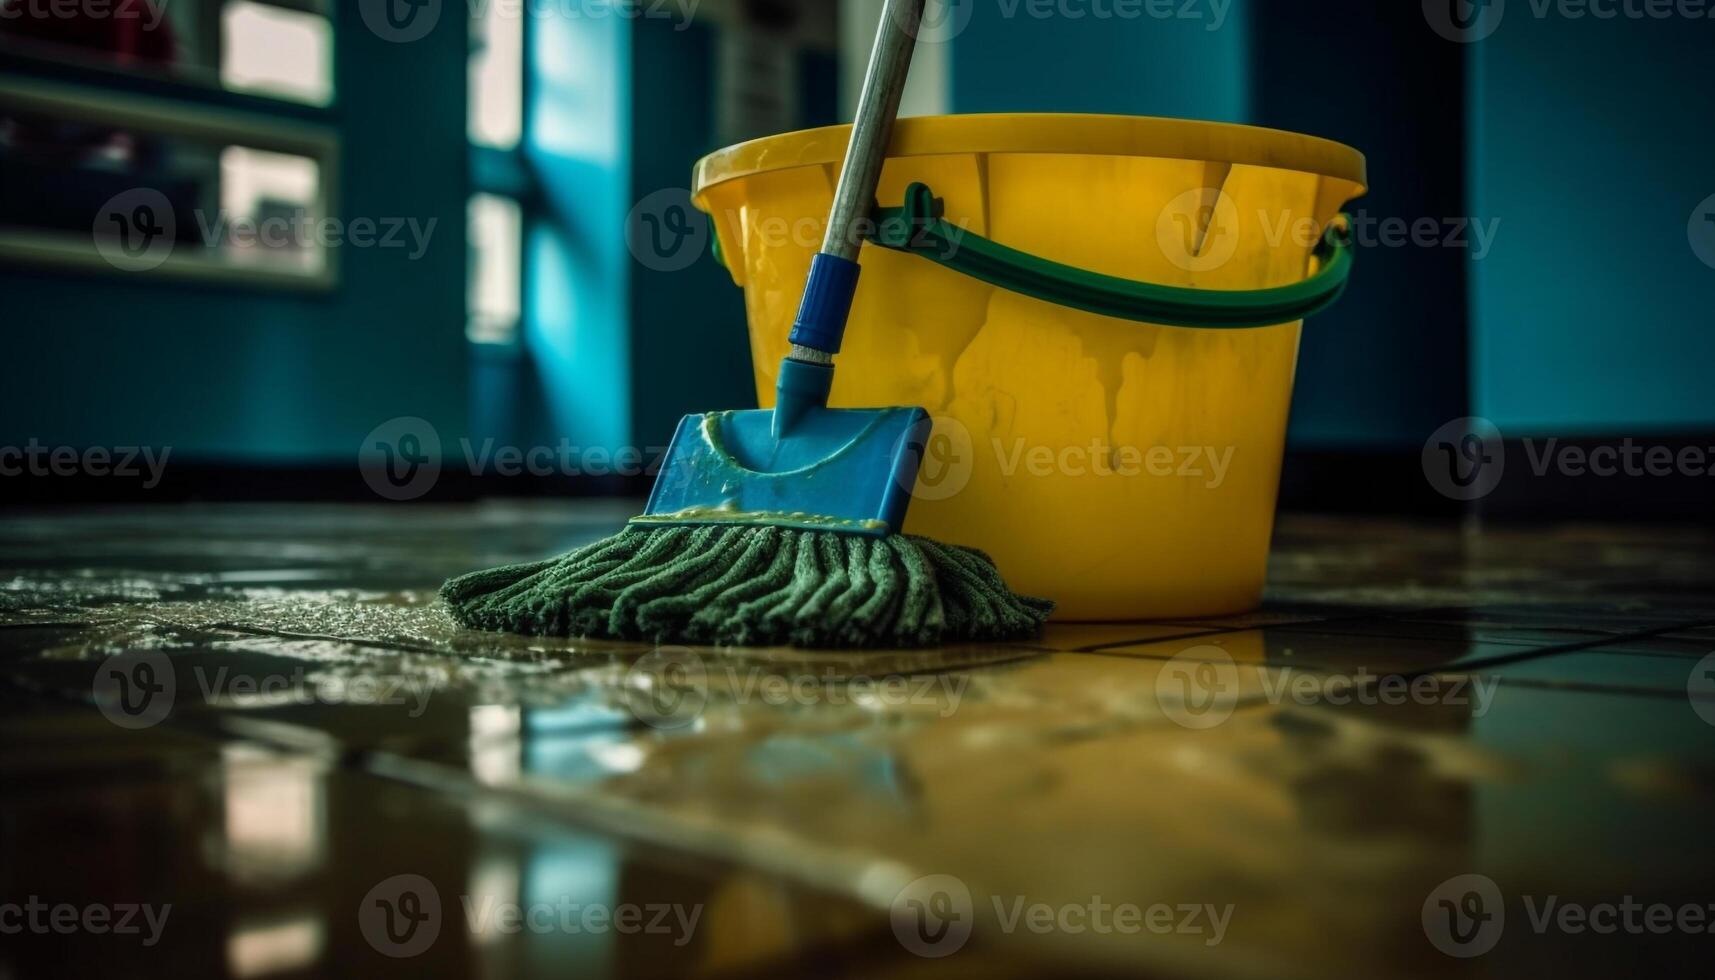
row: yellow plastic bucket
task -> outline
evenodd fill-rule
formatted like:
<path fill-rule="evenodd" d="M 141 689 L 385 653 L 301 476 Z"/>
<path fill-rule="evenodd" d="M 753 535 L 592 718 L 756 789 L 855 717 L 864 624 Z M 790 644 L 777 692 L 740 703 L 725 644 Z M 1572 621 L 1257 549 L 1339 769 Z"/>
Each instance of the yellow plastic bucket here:
<path fill-rule="evenodd" d="M 1197 329 L 1106 317 L 1002 288 L 915 255 L 869 245 L 831 396 L 833 406 L 920 405 L 936 419 L 905 530 L 988 551 L 1015 590 L 1056 599 L 1060 620 L 1123 620 L 1211 615 L 1255 608 L 1263 586 L 1301 322 L 1242 329 Z M 877 193 L 882 206 L 898 204 L 912 182 L 929 184 L 951 225 L 1047 260 L 1129 280 L 1209 290 L 1251 290 L 1295 284 L 1314 272 L 1313 249 L 1343 205 L 1365 191 L 1365 159 L 1350 147 L 1304 135 L 1226 124 L 1123 116 L 1008 114 L 899 119 Z M 775 378 L 813 255 L 818 249 L 850 128 L 840 125 L 741 143 L 705 157 L 695 167 L 693 199 L 712 219 L 720 255 L 744 293 L 759 402 L 771 407 Z"/>

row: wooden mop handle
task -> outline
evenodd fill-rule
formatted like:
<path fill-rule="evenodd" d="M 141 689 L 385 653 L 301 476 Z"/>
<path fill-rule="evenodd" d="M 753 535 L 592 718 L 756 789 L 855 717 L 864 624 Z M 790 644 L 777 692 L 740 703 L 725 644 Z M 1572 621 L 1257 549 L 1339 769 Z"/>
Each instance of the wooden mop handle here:
<path fill-rule="evenodd" d="M 870 212 L 910 64 L 925 0 L 886 0 L 866 73 L 848 147 L 833 200 L 826 236 L 821 251 L 848 260 L 856 260 L 862 240 L 853 226 Z"/>

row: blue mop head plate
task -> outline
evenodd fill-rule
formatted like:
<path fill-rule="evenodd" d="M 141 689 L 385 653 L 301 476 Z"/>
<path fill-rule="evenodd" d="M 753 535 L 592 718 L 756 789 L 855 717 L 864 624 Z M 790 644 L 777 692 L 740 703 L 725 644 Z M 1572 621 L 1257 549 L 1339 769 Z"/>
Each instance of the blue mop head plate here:
<path fill-rule="evenodd" d="M 638 525 L 736 524 L 851 533 L 880 537 L 900 531 L 930 429 L 928 413 L 914 406 L 876 409 L 810 408 L 793 422 L 789 432 L 776 437 L 773 409 L 690 414 L 681 421 L 669 447 L 644 514 L 632 522 Z"/>

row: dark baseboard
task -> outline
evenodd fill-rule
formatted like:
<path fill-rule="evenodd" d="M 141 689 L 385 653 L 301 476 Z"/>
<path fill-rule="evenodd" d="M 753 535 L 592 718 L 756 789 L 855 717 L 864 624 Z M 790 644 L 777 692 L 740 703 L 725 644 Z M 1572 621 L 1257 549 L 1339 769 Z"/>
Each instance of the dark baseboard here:
<path fill-rule="evenodd" d="M 1473 505 L 1482 518 L 1509 521 L 1597 520 L 1627 522 L 1694 522 L 1715 525 L 1715 434 L 1700 435 L 1532 438 L 1504 440 L 1504 467 L 1492 490 Z M 1626 464 L 1626 449 L 1630 446 L 1631 462 Z M 1593 462 L 1604 472 L 1593 471 Z"/>
<path fill-rule="evenodd" d="M 1501 475 L 1485 495 L 1469 501 L 1450 499 L 1431 486 L 1418 451 L 1294 451 L 1285 455 L 1278 504 L 1282 511 L 1455 518 L 1466 515 L 1505 521 L 1715 522 L 1715 437 L 1677 436 L 1654 438 L 1559 438 L 1550 447 L 1547 439 L 1506 439 Z M 33 506 L 207 502 L 379 502 L 400 497 L 381 494 L 355 465 L 264 465 L 173 461 L 150 486 L 143 473 L 121 476 L 20 474 L 0 477 L 0 504 Z M 567 498 L 648 495 L 653 476 L 504 476 L 449 467 L 404 497 L 423 503 L 449 503 L 491 498 Z M 1587 471 L 1593 451 L 1606 461 L 1609 446 L 1617 453 L 1629 444 L 1638 447 L 1632 473 L 1621 467 L 1606 477 Z M 1642 465 L 1651 446 L 1675 459 L 1674 467 L 1652 473 Z M 1696 452 L 1704 455 L 1696 468 L 1678 465 L 1678 461 L 1697 462 Z M 1561 465 L 1582 458 L 1586 467 Z"/>
<path fill-rule="evenodd" d="M 159 481 L 147 486 L 147 476 L 40 475 L 24 474 L 0 477 L 0 505 L 52 506 L 56 505 L 215 502 L 388 502 L 455 503 L 491 498 L 556 498 L 646 496 L 653 481 L 649 476 L 502 476 L 490 473 L 476 475 L 462 468 L 445 468 L 431 480 L 385 495 L 373 488 L 359 469 L 351 465 L 265 465 L 174 461 L 161 470 Z"/>
<path fill-rule="evenodd" d="M 1283 511 L 1456 518 L 1467 512 L 1464 504 L 1437 493 L 1425 478 L 1417 452 L 1385 451 L 1316 451 L 1288 451 L 1283 461 L 1277 508 Z"/>
<path fill-rule="evenodd" d="M 1675 435 L 1654 437 L 1563 437 L 1502 440 L 1501 468 L 1472 488 L 1473 500 L 1459 500 L 1444 495 L 1429 482 L 1420 451 L 1334 452 L 1289 452 L 1284 460 L 1279 502 L 1280 510 L 1418 516 L 1472 516 L 1504 522 L 1589 521 L 1715 523 L 1715 436 Z M 1671 456 L 1674 465 L 1645 467 L 1651 451 L 1657 464 Z M 1607 474 L 1592 472 L 1589 463 L 1594 452 Z M 1630 445 L 1634 463 L 1628 473 L 1623 454 Z"/>

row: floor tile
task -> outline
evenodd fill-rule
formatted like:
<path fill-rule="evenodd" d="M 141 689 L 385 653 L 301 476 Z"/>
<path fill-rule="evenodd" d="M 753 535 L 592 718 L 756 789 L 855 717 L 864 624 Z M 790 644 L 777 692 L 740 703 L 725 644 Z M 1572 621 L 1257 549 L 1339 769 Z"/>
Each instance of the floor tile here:
<path fill-rule="evenodd" d="M 1507 934 L 1477 972 L 1579 977 L 1676 968 L 1706 937 L 1541 936 L 1527 926 L 1531 900 L 1705 902 L 1715 866 L 1703 853 L 1715 775 L 1715 702 L 1692 694 L 1693 671 L 1715 646 L 1715 551 L 1700 533 L 1643 529 L 1455 527 L 1397 521 L 1283 517 L 1263 609 L 1171 624 L 1055 624 L 1031 643 L 858 653 L 692 648 L 494 635 L 457 629 L 434 599 L 439 580 L 461 570 L 552 554 L 611 532 L 635 503 L 588 506 L 205 508 L 29 514 L 0 526 L 0 893 L 69 902 L 176 901 L 158 952 L 46 934 L 0 947 L 0 976 L 104 974 L 379 975 L 619 975 L 908 976 L 929 972 L 1210 978 L 1447 975 L 1449 963 L 1427 940 L 1424 908 L 1472 872 L 1496 881 L 1507 911 Z M 468 909 L 561 903 L 688 903 L 704 910 L 694 941 L 473 926 Z M 357 911 L 397 874 L 420 874 L 442 899 L 443 925 L 429 955 L 390 959 L 367 939 Z M 1199 927 L 1158 933 L 1027 928 L 1013 909 L 1097 911 L 1103 902 L 1200 908 Z M 904 937 L 950 908 L 969 938 L 953 959 L 918 957 Z"/>
<path fill-rule="evenodd" d="M 887 925 L 873 909 L 735 867 L 622 845 L 498 803 L 474 805 L 386 780 L 329 768 L 321 761 L 229 742 L 211 764 L 193 772 L 146 778 L 88 780 L 80 785 L 28 776 L 11 782 L 0 808 L 8 833 L 0 844 L 0 891 L 53 906 L 113 908 L 116 922 L 127 906 L 146 906 L 134 933 L 30 930 L 0 947 L 0 967 L 12 975 L 97 975 L 121 959 L 129 976 L 182 976 L 187 972 L 236 975 L 436 976 L 549 974 L 576 962 L 582 975 L 659 975 L 804 969 L 800 954 L 874 936 Z M 405 890 L 412 890 L 425 925 L 388 934 L 383 901 L 402 915 Z M 72 853 L 39 846 L 70 832 L 83 842 Z"/>

